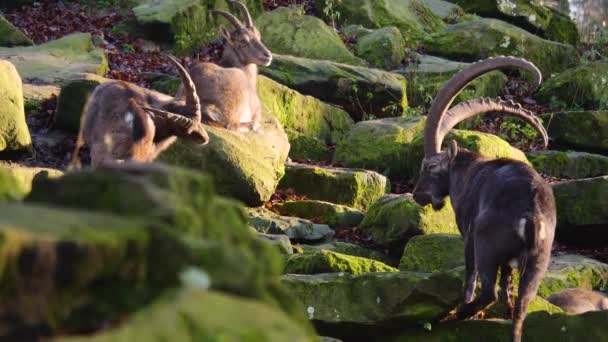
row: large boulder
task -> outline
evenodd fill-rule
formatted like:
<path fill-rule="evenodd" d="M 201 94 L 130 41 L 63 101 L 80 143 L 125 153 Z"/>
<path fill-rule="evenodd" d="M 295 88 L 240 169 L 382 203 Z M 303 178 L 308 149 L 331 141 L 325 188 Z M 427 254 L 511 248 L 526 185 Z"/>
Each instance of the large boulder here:
<path fill-rule="evenodd" d="M 160 156 L 160 160 L 176 165 L 183 166 L 209 173 L 213 177 L 216 189 L 221 194 L 241 200 L 249 206 L 257 206 L 269 200 L 283 174 L 290 146 L 286 134 L 277 119 L 271 115 L 264 113 L 261 132 L 249 132 L 245 133 L 214 127 L 205 127 L 211 140 L 207 146 L 195 145 L 188 142 L 178 141 Z"/>
<path fill-rule="evenodd" d="M 328 26 L 321 20 L 313 16 L 304 15 L 303 10 L 299 8 L 282 7 L 262 15 L 256 20 L 256 25 L 260 31 L 264 44 L 274 53 L 289 55 L 314 59 L 329 60 L 342 63 L 358 65 L 367 64 L 362 60 L 354 56 L 346 47 L 334 29 Z"/>
<path fill-rule="evenodd" d="M 323 223 L 335 228 L 340 228 L 357 226 L 363 219 L 365 215 L 362 211 L 346 206 L 323 201 L 313 200 L 300 200 L 298 201 L 289 201 L 274 205 L 274 209 L 278 210 L 282 215 L 293 216 L 311 220 L 319 223 Z"/>
<path fill-rule="evenodd" d="M 599 177 L 575 180 L 558 183 L 553 185 L 553 190 L 556 204 L 558 224 L 557 233 L 558 240 L 570 242 L 588 243 L 597 244 L 608 243 L 608 233 L 605 228 L 608 224 L 608 189 L 608 175 Z"/>
<path fill-rule="evenodd" d="M 108 63 L 103 49 L 94 47 L 90 33 L 74 33 L 57 40 L 36 46 L 5 48 L 0 48 L 0 59 L 5 59 L 13 63 L 19 72 L 24 82 L 31 83 L 60 84 L 64 81 L 73 78 L 76 74 L 89 73 L 104 75 L 108 70 Z"/>
<path fill-rule="evenodd" d="M 406 86 L 406 80 L 400 75 L 380 70 L 324 61 L 281 55 L 275 55 L 271 67 L 261 69 L 261 73 L 283 84 L 304 94 L 313 96 L 326 102 L 343 107 L 356 119 L 366 118 L 371 114 L 379 117 L 394 116 L 400 116 L 407 105 Z"/>
<path fill-rule="evenodd" d="M 271 211 L 263 207 L 260 208 L 248 208 L 247 213 L 249 225 L 257 231 L 261 233 L 278 235 L 283 234 L 293 240 L 306 241 L 324 241 L 334 236 L 334 232 L 327 224 L 317 224 L 305 219 L 288 216 L 282 216 Z"/>
<path fill-rule="evenodd" d="M 553 294 L 568 288 L 579 288 L 591 290 L 591 289 L 603 291 L 608 290 L 608 264 L 603 263 L 587 257 L 571 254 L 552 256 L 549 267 L 542 281 L 538 291 L 538 296 L 546 298 Z"/>
<path fill-rule="evenodd" d="M 479 19 L 448 26 L 442 30 L 424 38 L 423 45 L 426 53 L 460 61 L 473 62 L 493 56 L 504 55 L 510 55 L 527 59 L 537 65 L 544 75 L 551 75 L 577 64 L 580 58 L 576 49 L 569 45 L 545 40 L 513 25 L 494 19 Z"/>
<path fill-rule="evenodd" d="M 350 24 L 357 24 L 374 29 L 389 26 L 397 27 L 402 33 L 408 44 L 415 42 L 426 33 L 433 32 L 440 28 L 444 25 L 441 19 L 420 1 L 416 0 L 344 0 L 340 1 L 324 0 L 315 0 L 315 9 L 318 14 L 324 16 L 327 20 L 332 20 L 332 13 L 334 20 L 343 25 Z M 339 16 L 334 14 L 339 12 Z"/>
<path fill-rule="evenodd" d="M 406 245 L 398 268 L 403 271 L 410 271 L 430 273 L 440 271 L 444 271 L 465 265 L 464 264 L 464 243 L 461 235 L 451 234 L 431 234 L 427 235 L 422 235 L 411 238 Z"/>
<path fill-rule="evenodd" d="M 570 109 L 580 109 L 597 110 L 608 109 L 608 61 L 596 61 L 568 69 L 554 71 L 559 73 L 545 81 L 536 95 L 536 98 L 542 103 L 551 105 L 555 107 Z"/>
<path fill-rule="evenodd" d="M 446 206 L 437 212 L 429 205 L 422 207 L 413 200 L 412 195 L 407 195 L 388 195 L 381 198 L 370 207 L 360 227 L 363 232 L 369 234 L 375 243 L 385 246 L 393 248 L 400 253 L 403 251 L 403 246 L 412 236 L 440 233 L 455 234 L 459 233 L 457 227 L 453 210 L 449 201 L 446 201 Z"/>
<path fill-rule="evenodd" d="M 34 178 L 54 177 L 53 178 L 59 177 L 64 173 L 58 170 L 43 168 L 26 167 L 0 164 L 0 202 L 6 201 L 19 200 L 25 197 L 31 190 Z"/>
<path fill-rule="evenodd" d="M 0 60 L 0 152 L 5 151 L 17 151 L 27 149 L 31 146 L 31 139 L 25 118 L 24 103 L 21 79 L 15 67 L 11 62 Z"/>
<path fill-rule="evenodd" d="M 542 117 L 550 138 L 555 143 L 561 146 L 569 147 L 591 151 L 598 151 L 605 154 L 608 150 L 608 110 L 604 111 L 590 111 L 564 112 L 549 114 Z"/>
<path fill-rule="evenodd" d="M 0 15 L 0 46 L 4 47 L 23 46 L 28 46 L 33 45 L 33 41 L 22 32 L 10 23 L 4 16 Z"/>
<path fill-rule="evenodd" d="M 543 1 L 511 0 L 456 0 L 455 2 L 459 5 L 467 12 L 474 13 L 481 16 L 499 19 L 503 20 L 525 29 L 533 34 L 537 34 L 547 39 L 573 45 L 579 44 L 579 34 L 576 24 L 572 19 L 556 10 L 543 5 Z"/>
<path fill-rule="evenodd" d="M 360 26 L 353 25 L 344 29 L 344 33 L 348 36 L 354 38 L 356 42 L 354 49 L 355 54 L 368 62 L 374 67 L 391 70 L 400 65 L 405 57 L 405 41 L 400 31 L 395 27 L 386 27 L 374 30 L 366 29 Z"/>
<path fill-rule="evenodd" d="M 329 168 L 300 164 L 291 164 L 287 166 L 285 176 L 280 180 L 279 188 L 284 189 L 293 189 L 297 194 L 306 196 L 311 199 L 325 201 L 350 206 L 359 209 L 365 209 L 386 193 L 391 188 L 387 178 L 375 172 L 361 169 Z"/>
<path fill-rule="evenodd" d="M 301 254 L 294 254 L 286 258 L 284 273 L 291 274 L 314 274 L 338 272 L 342 272 L 356 275 L 373 272 L 397 272 L 398 270 L 379 261 L 335 252 L 329 250 L 318 249 L 307 251 Z"/>
<path fill-rule="evenodd" d="M 527 158 L 538 172 L 552 177 L 572 179 L 579 179 L 595 177 L 604 175 L 608 175 L 608 157 L 601 155 L 583 152 L 567 151 L 555 151 L 550 150 L 544 151 L 530 152 L 526 154 Z"/>
<path fill-rule="evenodd" d="M 54 123 L 55 127 L 73 133 L 78 133 L 80 125 L 80 120 L 87 101 L 90 95 L 97 86 L 109 81 L 109 80 L 101 76 L 93 74 L 75 75 L 74 79 L 68 80 L 62 85 L 59 97 L 57 103 L 57 110 Z"/>

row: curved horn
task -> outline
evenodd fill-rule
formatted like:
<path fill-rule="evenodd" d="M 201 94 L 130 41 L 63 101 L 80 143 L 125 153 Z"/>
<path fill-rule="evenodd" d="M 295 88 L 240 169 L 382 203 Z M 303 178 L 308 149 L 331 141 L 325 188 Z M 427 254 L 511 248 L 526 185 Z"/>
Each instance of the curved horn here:
<path fill-rule="evenodd" d="M 173 62 L 176 67 L 179 74 L 182 82 L 185 88 L 186 104 L 189 113 L 192 113 L 192 119 L 200 122 L 202 118 L 200 100 L 197 93 L 195 85 L 192 79 L 187 71 L 184 66 L 179 63 L 175 57 L 171 56 L 167 57 Z"/>
<path fill-rule="evenodd" d="M 494 100 L 489 98 L 481 98 L 462 102 L 455 106 L 446 113 L 442 119 L 438 128 L 436 136 L 436 143 L 440 146 L 448 132 L 460 122 L 468 118 L 478 115 L 482 115 L 491 112 L 500 112 L 509 114 L 518 117 L 531 125 L 542 135 L 545 149 L 548 144 L 548 135 L 546 130 L 536 115 L 532 112 L 523 108 L 520 104 L 513 101 L 506 101 L 499 99 Z"/>
<path fill-rule="evenodd" d="M 504 56 L 499 56 L 480 61 L 469 66 L 452 77 L 436 96 L 428 113 L 425 129 L 425 156 L 432 155 L 440 152 L 441 145 L 437 143 L 437 130 L 440 123 L 441 119 L 456 97 L 468 84 L 478 77 L 490 71 L 512 67 L 519 68 L 530 71 L 533 74 L 536 90 L 542 81 L 542 75 L 538 68 L 532 63 L 520 58 Z"/>
<path fill-rule="evenodd" d="M 209 137 L 206 131 L 202 126 L 199 121 L 195 121 L 184 116 L 170 112 L 145 106 L 141 107 L 152 116 L 155 121 L 161 121 L 166 123 L 177 136 L 191 139 L 199 142 L 205 146 L 209 141 Z"/>
<path fill-rule="evenodd" d="M 228 12 L 222 10 L 218 10 L 212 9 L 214 10 L 210 10 L 211 13 L 225 17 L 229 22 L 235 26 L 235 28 L 240 29 L 244 28 L 244 26 L 240 20 L 232 14 Z"/>
<path fill-rule="evenodd" d="M 246 27 L 249 28 L 255 27 L 250 13 L 247 8 L 245 4 L 244 5 L 241 1 L 235 0 L 230 0 L 230 2 L 240 8 L 244 15 L 245 15 L 246 21 Z"/>

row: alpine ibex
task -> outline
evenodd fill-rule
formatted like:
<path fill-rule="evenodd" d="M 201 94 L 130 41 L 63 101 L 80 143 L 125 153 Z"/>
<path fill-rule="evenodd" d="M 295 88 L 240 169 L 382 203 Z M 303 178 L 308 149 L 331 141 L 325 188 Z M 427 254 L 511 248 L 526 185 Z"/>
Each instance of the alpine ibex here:
<path fill-rule="evenodd" d="M 184 138 L 203 144 L 207 143 L 209 138 L 201 123 L 200 102 L 193 82 L 185 68 L 171 56 L 171 59 L 176 66 L 186 90 L 185 102 L 164 94 L 121 81 L 114 81 L 102 84 L 95 89 L 89 99 L 81 120 L 81 125 L 75 150 L 72 157 L 71 167 L 80 167 L 79 151 L 84 144 L 89 145 L 91 152 L 91 163 L 94 168 L 103 163 L 128 160 L 145 162 L 153 160 L 173 143 L 177 137 Z"/>
<path fill-rule="evenodd" d="M 529 302 L 536 294 L 540 281 L 548 266 L 556 222 L 556 212 L 552 189 L 530 166 L 522 162 L 505 158 L 492 160 L 458 147 L 456 141 L 451 141 L 446 152 L 441 151 L 442 142 L 448 131 L 465 119 L 490 112 L 502 112 L 519 117 L 534 127 L 543 136 L 545 148 L 549 141 L 546 131 L 536 116 L 515 103 L 484 98 L 462 102 L 448 111 L 450 105 L 465 86 L 479 76 L 492 70 L 510 67 L 517 67 L 533 72 L 537 88 L 542 78 L 540 72 L 533 64 L 522 59 L 502 56 L 480 61 L 466 68 L 454 76 L 437 95 L 428 113 L 424 136 L 424 156 L 419 179 L 414 190 L 414 200 L 421 205 L 431 204 L 436 211 L 444 206 L 444 198 L 449 195 L 456 215 L 457 225 L 465 241 L 465 303 L 456 311 L 456 318 L 463 319 L 473 316 L 496 301 L 497 270 L 501 271 L 501 296 L 512 310 L 510 289 L 513 267 L 519 267 L 521 275 L 518 298 L 513 315 L 512 341 L 521 341 L 522 328 Z M 477 273 L 481 280 L 481 295 L 475 298 Z"/>
<path fill-rule="evenodd" d="M 578 314 L 590 311 L 608 310 L 608 295 L 601 292 L 576 288 L 564 290 L 558 293 L 554 294 L 547 298 L 549 302 L 563 309 L 567 314 Z"/>
<path fill-rule="evenodd" d="M 272 61 L 272 54 L 261 41 L 261 34 L 254 25 L 252 18 L 245 5 L 238 1 L 230 1 L 240 7 L 245 16 L 245 24 L 229 12 L 218 10 L 211 10 L 211 13 L 225 17 L 236 29 L 231 32 L 223 28 L 221 34 L 225 42 L 224 51 L 219 65 L 212 63 L 198 63 L 191 67 L 189 71 L 198 90 L 204 119 L 231 130 L 248 131 L 257 131 L 261 127 L 262 113 L 262 107 L 257 91 L 257 84 L 258 66 L 269 66 Z M 177 92 L 179 98 L 183 93 L 183 87 Z"/>

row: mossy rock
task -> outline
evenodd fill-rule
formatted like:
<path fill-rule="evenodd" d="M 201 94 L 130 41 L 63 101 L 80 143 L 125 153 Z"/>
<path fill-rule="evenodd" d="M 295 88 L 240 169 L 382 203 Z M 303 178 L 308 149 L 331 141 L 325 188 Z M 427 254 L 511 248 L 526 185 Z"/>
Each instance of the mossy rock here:
<path fill-rule="evenodd" d="M 274 234 L 284 234 L 293 240 L 306 241 L 323 241 L 334 236 L 334 231 L 328 225 L 322 224 L 316 224 L 309 220 L 295 217 L 283 216 L 277 214 L 263 207 L 260 208 L 251 208 L 247 209 L 247 213 L 249 225 L 257 231 L 261 233 Z"/>
<path fill-rule="evenodd" d="M 278 204 L 274 206 L 282 215 L 298 217 L 311 220 L 315 222 L 324 223 L 335 228 L 351 227 L 356 226 L 362 221 L 365 215 L 362 211 L 345 206 L 322 201 L 312 200 L 302 200 L 298 201 L 290 201 Z"/>
<path fill-rule="evenodd" d="M 335 252 L 333 251 L 320 249 L 308 251 L 302 254 L 295 254 L 287 257 L 284 270 L 285 274 L 314 274 L 338 272 L 342 272 L 357 275 L 373 272 L 397 272 L 398 270 L 379 261 Z"/>
<path fill-rule="evenodd" d="M 26 167 L 0 164 L 0 202 L 6 201 L 21 200 L 31 191 L 32 185 L 34 178 L 44 178 L 49 177 L 54 178 L 59 177 L 64 173 L 60 171 L 52 169 L 44 168 Z"/>
<path fill-rule="evenodd" d="M 582 109 L 595 110 L 608 109 L 608 61 L 598 61 L 585 64 L 568 69 L 556 70 L 557 74 L 545 81 L 536 95 L 536 98 L 542 103 L 562 108 L 579 110 Z"/>
<path fill-rule="evenodd" d="M 561 146 L 575 148 L 590 151 L 597 151 L 603 154 L 608 153 L 608 111 L 593 111 L 563 112 L 550 114 L 541 116 L 547 129 L 549 136 L 554 143 Z"/>
<path fill-rule="evenodd" d="M 60 87 L 53 85 L 43 85 L 23 83 L 23 92 L 25 111 L 28 112 L 31 110 L 36 110 L 41 109 L 42 103 L 43 101 L 52 99 L 60 94 Z"/>
<path fill-rule="evenodd" d="M 525 155 L 537 171 L 552 177 L 572 179 L 579 179 L 595 177 L 604 175 L 608 175 L 608 157 L 601 155 L 583 152 L 567 151 L 540 151 L 536 152 L 530 152 Z"/>
<path fill-rule="evenodd" d="M 150 38 L 158 41 L 174 43 L 175 50 L 182 53 L 190 52 L 207 44 L 216 37 L 221 24 L 229 25 L 226 20 L 212 14 L 209 10 L 214 9 L 228 10 L 238 16 L 238 7 L 229 4 L 228 0 L 166 0 L 162 1 L 150 0 L 144 0 L 132 9 L 138 23 L 143 27 Z M 254 19 L 263 11 L 262 0 L 243 0 Z"/>
<path fill-rule="evenodd" d="M 445 234 L 459 234 L 457 227 L 453 210 L 449 201 L 446 201 L 445 207 L 438 211 L 433 210 L 430 205 L 422 207 L 414 201 L 411 195 L 388 195 L 381 198 L 370 207 L 360 227 L 363 232 L 369 234 L 375 243 L 397 250 L 400 256 L 402 252 L 404 244 L 412 237 L 418 235 L 424 235 L 440 233 Z"/>
<path fill-rule="evenodd" d="M 331 8 L 331 13 L 339 13 L 336 19 L 337 23 L 343 26 L 351 24 L 356 24 L 375 29 L 391 26 L 397 27 L 401 32 L 407 43 L 411 45 L 418 41 L 424 34 L 435 31 L 441 28 L 445 23 L 420 1 L 416 0 L 385 0 L 381 1 L 371 0 L 343 0 L 338 2 L 327 0 L 314 0 L 316 14 L 323 16 L 327 20 L 331 20 L 329 12 L 324 9 Z"/>
<path fill-rule="evenodd" d="M 533 34 L 537 34 L 544 38 L 551 40 L 576 46 L 579 43 L 580 39 L 576 23 L 572 19 L 556 10 L 544 5 L 542 1 L 510 0 L 457 0 L 456 3 L 462 7 L 466 12 L 475 13 L 484 17 L 494 18 L 502 20 L 525 29 Z"/>
<path fill-rule="evenodd" d="M 427 7 L 437 16 L 446 22 L 451 22 L 458 19 L 462 18 L 465 14 L 464 10 L 456 4 L 448 1 L 440 0 L 419 0 Z"/>
<path fill-rule="evenodd" d="M 311 161 L 326 162 L 331 160 L 332 152 L 327 144 L 317 138 L 305 135 L 293 130 L 285 130 L 290 143 L 290 148 L 289 157 L 296 162 L 307 161 Z"/>
<path fill-rule="evenodd" d="M 544 75 L 550 75 L 561 71 L 577 64 L 580 58 L 576 49 L 566 44 L 545 40 L 515 26 L 495 19 L 480 19 L 478 20 L 468 21 L 449 26 L 438 32 L 425 37 L 422 44 L 426 53 L 464 62 L 473 62 L 493 56 L 508 55 L 524 58 L 534 63 Z"/>
<path fill-rule="evenodd" d="M 365 209 L 382 196 L 390 189 L 390 184 L 385 177 L 373 171 L 358 169 L 334 168 L 329 168 L 300 164 L 288 164 L 285 175 L 281 180 L 279 184 L 279 189 L 293 189 L 298 194 L 308 197 L 309 199 L 318 200 L 349 206 L 358 209 Z"/>
<path fill-rule="evenodd" d="M 15 67 L 11 62 L 0 60 L 0 152 L 7 151 L 22 151 L 30 148 L 32 143 L 30 133 L 25 118 L 24 102 L 21 79 Z"/>
<path fill-rule="evenodd" d="M 559 241 L 597 244 L 608 243 L 608 234 L 605 230 L 606 225 L 608 225 L 608 212 L 606 209 L 608 206 L 608 175 L 599 177 L 568 181 L 555 184 L 552 185 L 555 198 L 557 213 L 557 238 Z"/>
<path fill-rule="evenodd" d="M 464 266 L 464 243 L 461 235 L 451 234 L 431 234 L 416 236 L 410 239 L 405 246 L 399 267 L 403 271 L 410 271 L 430 273 L 452 269 L 456 267 Z"/>
<path fill-rule="evenodd" d="M 356 244 L 343 242 L 338 241 L 315 245 L 309 245 L 301 244 L 297 246 L 305 252 L 311 250 L 327 250 L 343 254 L 375 260 L 391 266 L 396 266 L 399 261 L 380 251 L 374 249 L 366 248 Z"/>
<path fill-rule="evenodd" d="M 235 198 L 240 200 L 249 206 L 258 206 L 269 200 L 283 174 L 290 147 L 286 134 L 277 119 L 271 115 L 264 113 L 261 131 L 244 133 L 215 127 L 205 127 L 211 140 L 208 145 L 195 145 L 188 142 L 178 141 L 162 154 L 159 159 L 171 164 L 186 167 L 208 173 L 212 176 L 216 188 L 220 194 Z"/>
<path fill-rule="evenodd" d="M 536 296 L 530 302 L 528 306 L 527 313 L 529 314 L 535 312 L 544 312 L 553 314 L 565 312 L 560 308 L 552 304 L 542 297 Z M 498 318 L 511 319 L 510 310 L 508 312 L 507 309 L 506 304 L 499 300 L 486 310 L 485 318 Z"/>
<path fill-rule="evenodd" d="M 0 48 L 0 58 L 12 62 L 18 70 L 21 77 L 26 83 L 61 84 L 79 74 L 88 73 L 103 75 L 108 71 L 108 63 L 103 49 L 94 47 L 90 33 L 74 33 L 53 41 L 40 45 L 24 47 Z"/>
<path fill-rule="evenodd" d="M 538 291 L 538 296 L 546 298 L 553 294 L 568 288 L 581 288 L 583 289 L 604 291 L 608 290 L 608 264 L 603 263 L 593 259 L 579 255 L 567 254 L 568 255 L 553 256 L 548 269 L 542 281 Z"/>
<path fill-rule="evenodd" d="M 371 115 L 379 117 L 400 116 L 407 106 L 406 81 L 403 76 L 382 70 L 342 64 L 329 61 L 317 60 L 275 54 L 272 65 L 261 69 L 261 73 L 280 83 L 307 95 L 312 96 L 328 103 L 343 107 L 355 119 L 369 118 Z"/>
<path fill-rule="evenodd" d="M 118 326 L 91 336 L 64 337 L 54 340 L 58 342 L 126 342 L 138 340 L 150 342 L 173 341 L 190 341 L 198 338 L 211 341 L 274 341 L 278 342 L 289 341 L 300 342 L 315 341 L 308 331 L 295 323 L 275 308 L 261 302 L 215 292 L 196 289 L 182 289 L 165 294 Z"/>
<path fill-rule="evenodd" d="M 84 74 L 80 75 L 75 75 L 74 79 L 67 81 L 62 85 L 57 104 L 57 110 L 54 123 L 55 127 L 71 133 L 78 133 L 80 125 L 80 120 L 89 97 L 96 87 L 108 81 L 106 78 L 93 74 Z"/>
<path fill-rule="evenodd" d="M 288 236 L 280 234 L 271 234 L 261 233 L 256 230 L 252 226 L 252 228 L 256 233 L 257 236 L 268 243 L 273 246 L 283 255 L 290 255 L 294 253 L 293 245 L 292 245 L 290 240 Z"/>
<path fill-rule="evenodd" d="M 399 66 L 405 57 L 405 41 L 400 31 L 395 27 L 386 27 L 377 29 L 365 34 L 358 35 L 354 50 L 355 54 L 368 62 L 374 67 L 388 70 L 393 69 Z"/>
<path fill-rule="evenodd" d="M 354 56 L 346 47 L 334 29 L 328 26 L 321 20 L 313 16 L 304 15 L 303 10 L 299 8 L 282 7 L 263 14 L 256 21 L 256 25 L 260 31 L 263 43 L 274 53 L 289 55 L 314 59 L 329 60 L 342 63 L 357 65 L 366 65 L 363 60 Z"/>
<path fill-rule="evenodd" d="M 0 15 L 0 46 L 4 47 L 23 46 L 29 46 L 33 45 L 33 41 L 22 32 L 10 23 L 4 16 Z"/>
<path fill-rule="evenodd" d="M 405 152 L 415 137 L 423 132 L 426 121 L 426 117 L 399 117 L 357 122 L 348 136 L 336 145 L 333 163 L 347 167 L 363 168 L 376 171 L 390 177 L 406 177 L 409 170 Z"/>

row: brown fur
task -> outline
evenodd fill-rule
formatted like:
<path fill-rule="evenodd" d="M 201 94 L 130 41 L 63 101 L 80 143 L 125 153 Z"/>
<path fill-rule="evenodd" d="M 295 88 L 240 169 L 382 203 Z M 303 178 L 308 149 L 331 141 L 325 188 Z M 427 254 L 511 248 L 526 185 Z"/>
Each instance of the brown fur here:
<path fill-rule="evenodd" d="M 573 289 L 567 289 L 555 294 L 551 295 L 548 299 L 549 302 L 563 309 L 567 314 L 578 314 L 590 311 L 608 310 L 608 295 L 601 292 L 575 288 Z"/>

